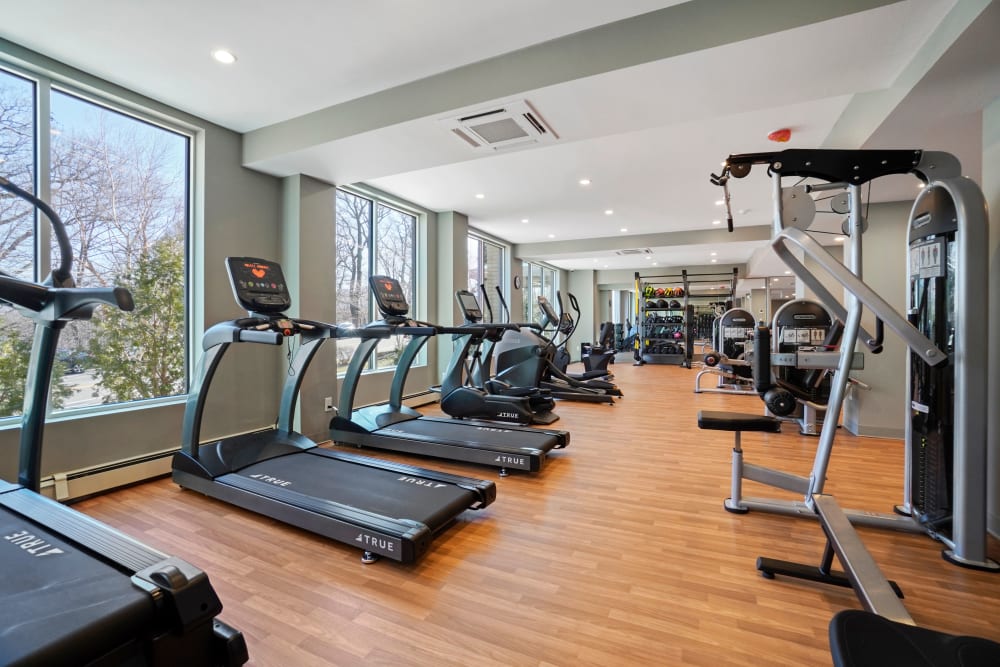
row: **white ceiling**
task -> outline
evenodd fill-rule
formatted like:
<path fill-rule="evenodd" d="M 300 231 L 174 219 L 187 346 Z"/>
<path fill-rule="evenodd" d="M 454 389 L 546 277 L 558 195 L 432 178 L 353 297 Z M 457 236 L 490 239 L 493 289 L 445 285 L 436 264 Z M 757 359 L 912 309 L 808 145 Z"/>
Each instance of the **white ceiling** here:
<path fill-rule="evenodd" d="M 986 0 L 922 0 L 815 3 L 775 0 L 768 6 L 797 10 L 763 17 L 759 4 L 728 0 L 637 0 L 614 3 L 592 0 L 508 0 L 500 4 L 449 0 L 287 1 L 223 0 L 152 3 L 123 0 L 20 2 L 0 0 L 2 37 L 246 135 L 245 164 L 277 175 L 303 173 L 341 184 L 362 181 L 429 209 L 465 212 L 473 227 L 521 246 L 525 256 L 573 269 L 643 269 L 647 266 L 744 263 L 765 240 L 721 241 L 712 220 L 723 220 L 719 191 L 706 178 L 729 153 L 812 147 L 858 148 L 870 141 L 884 147 L 951 149 L 978 173 L 976 112 L 1000 95 L 997 5 Z M 529 100 L 561 138 L 550 145 L 486 155 L 475 153 L 447 131 L 441 120 L 514 98 Z M 737 227 L 767 225 L 770 189 L 762 177 L 733 184 Z M 966 100 L 941 110 L 906 104 L 907 99 L 940 100 L 931 91 L 946 86 L 947 97 Z M 221 45 L 232 50 L 239 60 L 228 68 L 212 61 L 208 53 Z M 789 144 L 769 144 L 765 135 L 783 126 L 794 129 Z M 881 189 L 881 200 L 911 196 L 912 184 Z M 627 247 L 651 247 L 650 260 L 614 254 Z M 636 44 L 644 26 L 665 25 L 663 34 Z M 839 6 L 883 5 L 853 14 Z M 683 11 L 691 24 L 675 25 L 668 20 Z M 823 11 L 833 16 L 811 21 L 806 14 Z M 947 50 L 971 22 L 966 38 Z"/>

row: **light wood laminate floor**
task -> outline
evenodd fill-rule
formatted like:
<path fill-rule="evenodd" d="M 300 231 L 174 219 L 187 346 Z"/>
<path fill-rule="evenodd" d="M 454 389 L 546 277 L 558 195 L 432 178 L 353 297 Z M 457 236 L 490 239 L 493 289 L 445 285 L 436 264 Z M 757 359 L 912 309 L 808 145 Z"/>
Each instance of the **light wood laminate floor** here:
<path fill-rule="evenodd" d="M 826 625 L 836 610 L 860 607 L 851 591 L 785 579 L 765 580 L 754 570 L 757 555 L 818 563 L 824 541 L 817 521 L 757 513 L 734 515 L 722 510 L 729 486 L 732 433 L 698 430 L 698 410 L 728 410 L 760 414 L 763 405 L 757 397 L 693 393 L 695 371 L 671 366 L 634 367 L 625 361 L 613 367 L 626 396 L 614 406 L 560 402 L 555 426 L 572 432 L 570 447 L 554 453 L 540 473 L 497 478 L 496 469 L 364 450 L 365 454 L 497 481 L 498 500 L 483 511 L 466 513 L 437 539 L 423 560 L 407 567 L 387 560 L 363 566 L 359 551 L 179 488 L 166 478 L 80 502 L 76 508 L 207 570 L 226 607 L 221 617 L 245 633 L 254 666 L 413 665 L 830 665 Z M 941 545 L 925 536 L 861 528 L 860 533 L 887 576 L 903 586 L 909 611 L 919 625 L 955 633 L 969 633 L 1000 641 L 1000 576 L 956 567 L 941 559 Z M 826 488 L 843 506 L 885 512 L 902 499 L 902 441 L 854 437 L 840 429 Z M 817 443 L 787 424 L 782 434 L 744 434 L 746 460 L 806 474 Z M 783 495 L 748 482 L 746 495 Z M 991 556 L 1000 559 L 1000 546 L 991 539 Z"/>

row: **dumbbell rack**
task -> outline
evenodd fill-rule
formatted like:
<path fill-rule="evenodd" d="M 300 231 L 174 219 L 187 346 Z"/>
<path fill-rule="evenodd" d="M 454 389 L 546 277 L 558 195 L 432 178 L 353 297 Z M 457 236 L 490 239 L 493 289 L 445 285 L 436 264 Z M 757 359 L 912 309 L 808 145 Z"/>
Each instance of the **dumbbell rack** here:
<path fill-rule="evenodd" d="M 643 275 L 635 272 L 635 286 L 637 297 L 637 319 L 639 335 L 636 340 L 634 353 L 636 365 L 651 364 L 675 364 L 688 368 L 692 365 L 695 334 L 694 302 L 704 299 L 717 299 L 721 296 L 732 300 L 735 293 L 738 270 L 735 266 L 731 273 L 690 273 L 685 269 L 678 274 Z M 716 284 L 729 279 L 729 296 L 716 293 L 701 295 L 691 293 L 692 287 L 708 284 Z M 646 297 L 647 288 L 673 290 L 678 287 L 683 288 L 683 296 L 677 296 L 671 293 Z M 662 300 L 677 302 L 681 307 L 647 307 L 647 301 Z"/>

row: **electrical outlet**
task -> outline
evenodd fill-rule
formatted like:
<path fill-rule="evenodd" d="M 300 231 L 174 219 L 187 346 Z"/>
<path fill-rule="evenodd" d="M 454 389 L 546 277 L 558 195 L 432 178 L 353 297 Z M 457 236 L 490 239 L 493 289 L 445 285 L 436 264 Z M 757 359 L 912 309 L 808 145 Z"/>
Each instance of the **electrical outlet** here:
<path fill-rule="evenodd" d="M 334 406 L 333 397 L 324 397 L 324 412 L 331 412 L 334 410 Z"/>

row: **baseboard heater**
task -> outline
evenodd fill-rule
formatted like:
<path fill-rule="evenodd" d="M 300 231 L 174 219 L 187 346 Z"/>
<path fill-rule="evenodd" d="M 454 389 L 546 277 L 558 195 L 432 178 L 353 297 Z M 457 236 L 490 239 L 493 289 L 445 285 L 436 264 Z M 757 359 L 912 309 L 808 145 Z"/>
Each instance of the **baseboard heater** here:
<path fill-rule="evenodd" d="M 41 493 L 60 502 L 70 502 L 109 491 L 109 490 L 145 481 L 170 474 L 173 454 L 179 449 L 173 448 L 152 453 L 147 455 L 67 472 L 57 473 L 43 479 L 41 483 Z"/>

